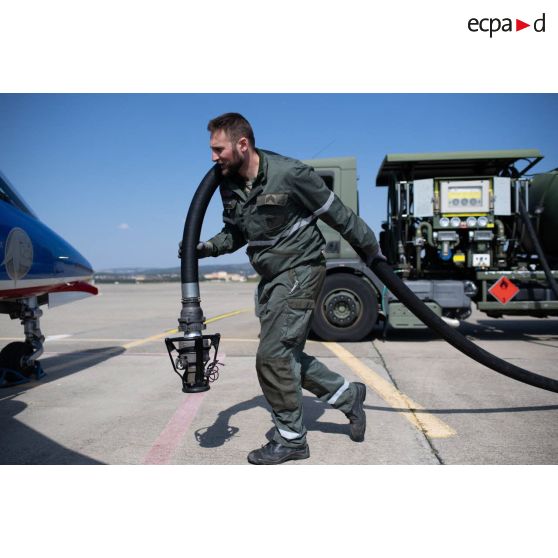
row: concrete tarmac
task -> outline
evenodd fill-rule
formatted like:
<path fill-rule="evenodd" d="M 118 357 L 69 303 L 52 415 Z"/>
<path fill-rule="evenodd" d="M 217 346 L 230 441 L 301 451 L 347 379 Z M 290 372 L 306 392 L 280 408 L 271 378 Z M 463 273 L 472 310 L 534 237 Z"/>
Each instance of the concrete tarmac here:
<path fill-rule="evenodd" d="M 207 332 L 223 335 L 218 357 L 223 363 L 219 378 L 205 394 L 183 394 L 179 377 L 173 372 L 162 338 L 176 326 L 180 308 L 180 284 L 100 285 L 100 296 L 45 311 L 40 325 L 47 340 L 41 361 L 48 376 L 42 380 L 0 390 L 0 464 L 247 464 L 246 453 L 265 444 L 274 427 L 256 378 L 255 359 L 259 329 L 253 306 L 255 283 L 201 283 L 202 309 L 209 320 Z M 368 386 L 365 408 L 369 425 L 364 443 L 351 442 L 345 416 L 304 391 L 304 407 L 311 457 L 285 466 L 313 464 L 558 464 L 558 394 L 547 392 L 504 377 L 475 362 L 429 332 L 391 332 L 386 342 L 381 341 L 376 335 L 361 343 L 325 343 L 309 339 L 306 350 L 351 381 L 364 381 Z M 517 365 L 546 376 L 558 378 L 558 320 L 526 318 L 492 319 L 476 312 L 459 330 L 485 349 Z M 18 321 L 1 316 L 0 347 L 24 337 Z"/>

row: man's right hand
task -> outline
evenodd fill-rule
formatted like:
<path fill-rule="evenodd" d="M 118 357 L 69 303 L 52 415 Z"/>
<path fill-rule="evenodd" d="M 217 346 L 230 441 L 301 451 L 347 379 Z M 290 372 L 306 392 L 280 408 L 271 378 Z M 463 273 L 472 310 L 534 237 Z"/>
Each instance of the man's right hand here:
<path fill-rule="evenodd" d="M 199 242 L 196 247 L 196 252 L 199 259 L 212 256 L 214 255 L 214 246 L 211 242 L 207 241 L 205 242 Z"/>
<path fill-rule="evenodd" d="M 196 247 L 196 254 L 199 259 L 207 257 L 213 256 L 214 245 L 208 241 L 206 242 L 199 242 Z M 178 254 L 178 258 L 181 259 L 183 255 L 182 241 L 180 241 L 179 244 Z"/>

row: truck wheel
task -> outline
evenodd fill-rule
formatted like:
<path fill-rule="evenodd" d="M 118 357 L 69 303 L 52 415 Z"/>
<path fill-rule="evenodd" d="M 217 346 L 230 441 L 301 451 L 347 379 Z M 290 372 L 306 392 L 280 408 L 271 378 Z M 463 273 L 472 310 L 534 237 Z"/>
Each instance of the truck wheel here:
<path fill-rule="evenodd" d="M 344 273 L 336 273 L 326 277 L 323 287 L 318 299 L 312 325 L 312 332 L 323 340 L 332 341 L 360 341 L 370 333 L 377 320 L 378 314 L 378 303 L 375 291 L 365 280 L 355 275 Z"/>

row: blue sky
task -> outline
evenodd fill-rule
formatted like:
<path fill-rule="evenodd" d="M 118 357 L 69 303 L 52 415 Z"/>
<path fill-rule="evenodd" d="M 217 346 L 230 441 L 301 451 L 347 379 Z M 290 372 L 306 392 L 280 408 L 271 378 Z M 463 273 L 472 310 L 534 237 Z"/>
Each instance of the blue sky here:
<path fill-rule="evenodd" d="M 208 119 L 227 111 L 241 112 L 252 122 L 258 146 L 300 159 L 336 156 L 357 156 L 361 215 L 378 232 L 386 207 L 385 190 L 374 188 L 374 178 L 385 154 L 403 152 L 538 148 L 546 157 L 537 167 L 540 172 L 558 167 L 558 95 L 512 94 L 111 94 L 1 94 L 0 99 L 0 168 L 41 219 L 83 253 L 97 270 L 117 267 L 178 266 L 176 255 L 188 206 L 197 185 L 211 164 L 206 127 Z M 201 238 L 206 238 L 221 230 L 220 199 L 214 199 L 206 216 Z M 243 249 L 216 261 L 226 263 L 248 261 Z"/>

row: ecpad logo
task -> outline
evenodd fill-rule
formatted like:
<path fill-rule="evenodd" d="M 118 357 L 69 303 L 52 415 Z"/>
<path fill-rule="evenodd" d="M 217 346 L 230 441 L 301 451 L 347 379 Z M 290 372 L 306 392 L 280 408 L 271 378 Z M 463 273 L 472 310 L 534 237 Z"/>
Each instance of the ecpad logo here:
<path fill-rule="evenodd" d="M 468 22 L 468 29 L 472 32 L 488 32 L 491 39 L 493 34 L 500 31 L 505 32 L 514 32 L 512 18 L 484 18 L 480 19 L 476 18 L 471 18 Z M 532 26 L 535 32 L 545 32 L 545 13 L 543 13 L 541 18 L 535 20 Z M 515 32 L 520 31 L 532 25 L 516 18 L 515 21 Z"/>

